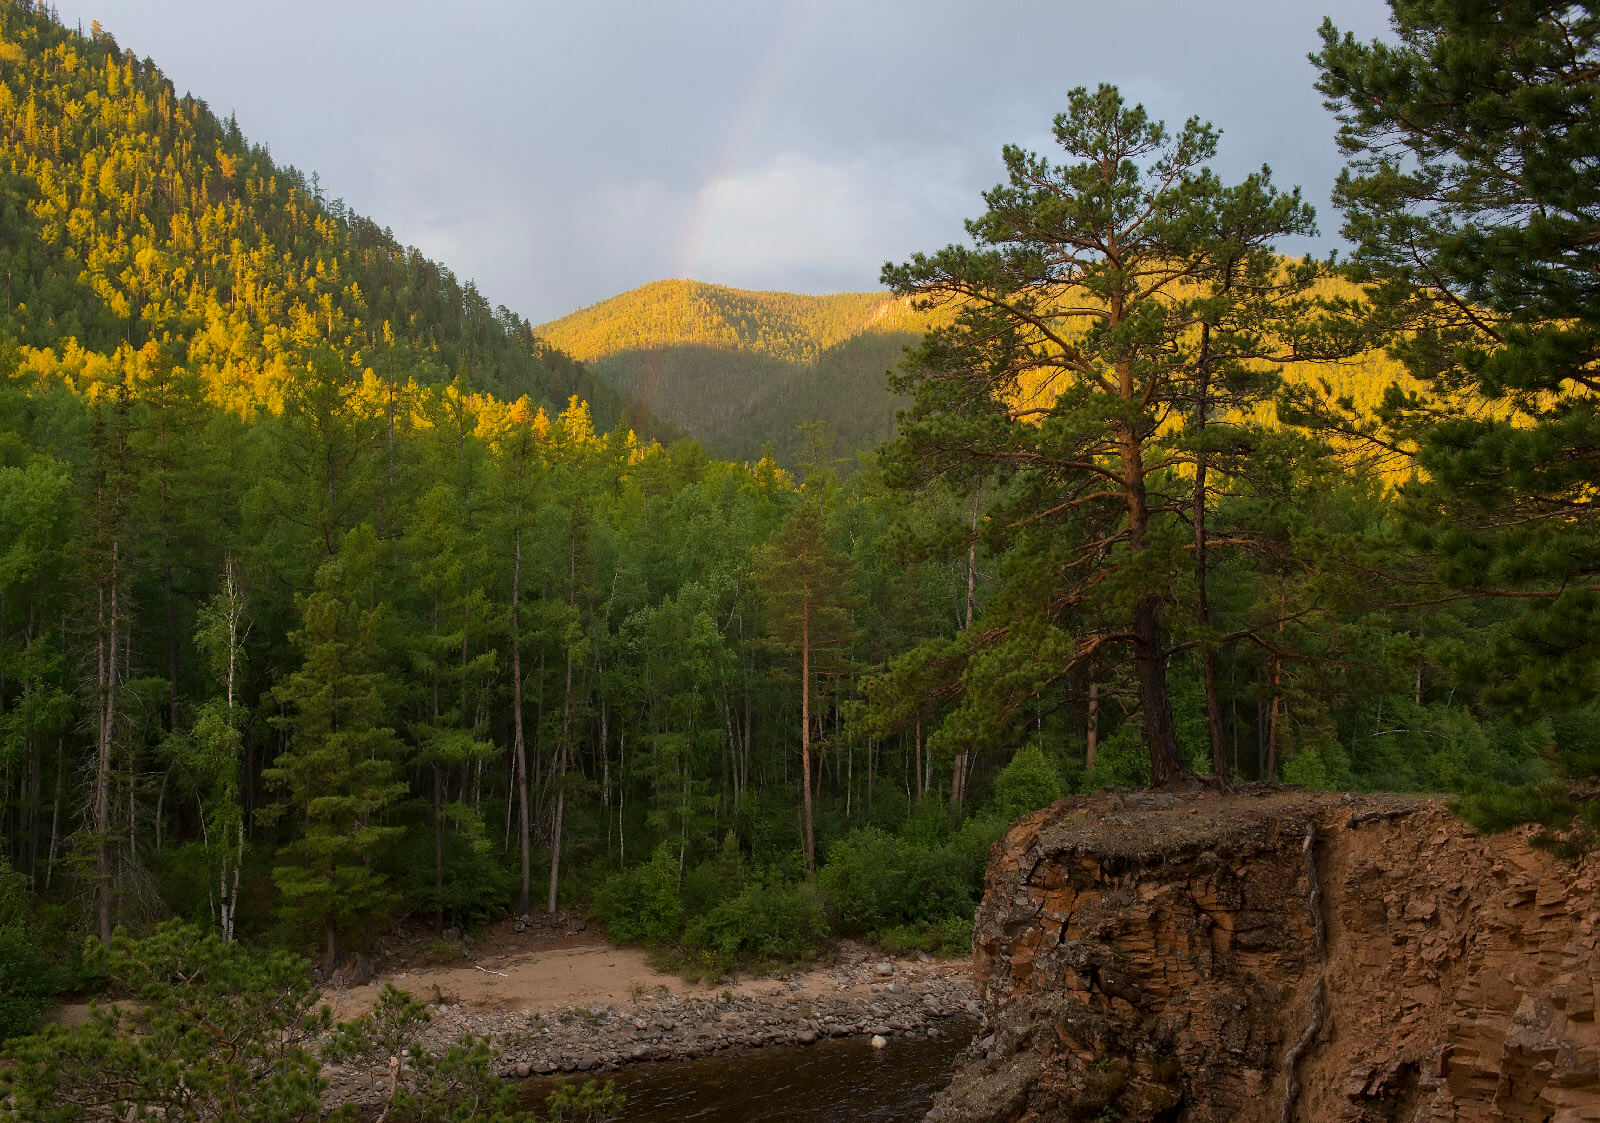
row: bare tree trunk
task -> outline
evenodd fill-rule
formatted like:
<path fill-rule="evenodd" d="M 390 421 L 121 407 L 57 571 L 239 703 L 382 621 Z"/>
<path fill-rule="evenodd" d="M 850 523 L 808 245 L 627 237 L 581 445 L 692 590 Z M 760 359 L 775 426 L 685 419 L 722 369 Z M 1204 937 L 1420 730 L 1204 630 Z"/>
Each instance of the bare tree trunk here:
<path fill-rule="evenodd" d="M 1159 600 L 1154 596 L 1146 596 L 1136 603 L 1132 628 L 1141 702 L 1153 783 L 1157 786 L 1168 783 L 1182 775 L 1183 769 L 1178 754 L 1166 676 L 1166 658 Z M 1148 512 L 1139 438 L 1131 426 L 1125 426 L 1121 441 L 1124 464 L 1124 481 L 1129 521 L 1129 541 L 1133 558 L 1128 564 L 1136 566 L 1146 547 Z M 1131 369 L 1123 377 L 1131 398 Z"/>
<path fill-rule="evenodd" d="M 965 616 L 963 627 L 967 629 L 972 627 L 975 611 L 976 554 L 980 511 L 980 492 L 975 489 L 971 514 L 971 534 L 967 559 Z M 957 807 L 962 804 L 965 794 L 965 773 L 967 754 L 964 750 L 955 754 L 951 788 L 951 805 Z"/>
<path fill-rule="evenodd" d="M 802 773 L 804 841 L 808 875 L 815 870 L 815 855 L 812 800 L 810 779 L 811 773 L 810 682 L 810 647 L 809 643 L 811 606 L 808 598 L 802 605 Z"/>
<path fill-rule="evenodd" d="M 565 805 L 565 777 L 571 752 L 573 713 L 573 678 L 574 662 L 570 643 L 567 645 L 561 738 L 556 760 L 555 779 L 557 790 L 551 845 L 551 859 L 546 913 L 553 916 L 556 912 Z M 579 507 L 574 504 L 569 539 L 569 567 L 568 608 L 576 614 L 576 556 L 577 552 Z"/>
<path fill-rule="evenodd" d="M 522 917 L 530 912 L 530 850 L 531 836 L 526 745 L 523 716 L 521 643 L 520 638 L 520 577 L 522 532 L 520 507 L 515 534 L 511 622 L 512 640 L 513 748 L 519 817 L 520 873 L 517 914 Z"/>
<path fill-rule="evenodd" d="M 59 822 L 64 762 L 64 748 L 63 739 L 58 736 L 56 773 L 53 797 L 49 845 L 47 849 L 44 888 L 49 889 L 55 862 L 59 833 Z"/>
<path fill-rule="evenodd" d="M 101 941 L 109 945 L 112 931 L 111 788 L 112 756 L 117 697 L 117 666 L 119 655 L 118 600 L 117 596 L 119 543 L 112 537 L 109 572 L 101 574 L 97 605 L 97 750 L 92 812 L 96 841 L 96 898 L 98 931 Z"/>
<path fill-rule="evenodd" d="M 624 828 L 626 783 L 625 764 L 625 724 L 619 730 L 619 768 L 618 791 L 618 856 L 619 866 L 625 866 L 625 839 Z"/>
<path fill-rule="evenodd" d="M 1099 697 L 1099 687 L 1097 682 L 1091 681 L 1088 687 L 1088 697 L 1085 765 L 1087 770 L 1092 770 L 1095 765 L 1098 747 Z"/>
<path fill-rule="evenodd" d="M 565 789 L 564 777 L 567 769 L 571 728 L 573 660 L 569 647 L 566 662 L 566 700 L 564 706 L 562 735 L 555 768 L 556 802 L 553 820 L 549 882 L 546 913 L 553 916 L 556 910 L 564 821 Z"/>
<path fill-rule="evenodd" d="M 1281 691 L 1282 657 L 1275 651 L 1272 662 L 1272 698 L 1267 739 L 1266 780 L 1276 779 L 1278 764 L 1282 704 Z M 1284 628 L 1284 615 L 1286 611 L 1286 588 L 1280 586 L 1280 614 L 1277 628 L 1280 638 Z"/>
<path fill-rule="evenodd" d="M 924 797 L 923 782 L 923 759 L 920 715 L 920 711 L 916 717 L 914 739 L 915 753 L 914 757 L 915 775 L 915 796 L 919 801 Z"/>

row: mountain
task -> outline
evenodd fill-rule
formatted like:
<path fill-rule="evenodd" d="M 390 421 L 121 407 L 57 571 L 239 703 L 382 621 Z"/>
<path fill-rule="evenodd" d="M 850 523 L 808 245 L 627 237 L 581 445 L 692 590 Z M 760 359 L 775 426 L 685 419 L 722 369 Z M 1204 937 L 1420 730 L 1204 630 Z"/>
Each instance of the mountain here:
<path fill-rule="evenodd" d="M 266 147 L 247 141 L 235 120 L 218 118 L 201 99 L 178 93 L 158 67 L 122 48 L 96 24 L 87 35 L 61 26 L 44 4 L 21 0 L 0 5 L 0 275 L 6 287 L 0 334 L 19 343 L 23 365 L 81 388 L 117 377 L 133 353 L 198 374 L 211 400 L 241 411 L 276 404 L 285 381 L 327 349 L 380 377 L 436 384 L 457 380 L 471 390 L 558 407 L 575 394 L 589 401 L 596 423 L 649 425 L 648 417 L 627 413 L 624 396 L 534 333 L 529 323 L 505 307 L 493 307 L 474 286 L 324 193 L 316 178 L 274 163 Z"/>
<path fill-rule="evenodd" d="M 816 295 L 748 291 L 685 280 L 650 283 L 536 328 L 538 335 L 587 364 L 613 386 L 723 455 L 752 460 L 769 444 L 780 458 L 792 464 L 806 442 L 799 425 L 821 421 L 833 444 L 832 456 L 848 462 L 856 451 L 871 448 L 892 435 L 895 411 L 903 402 L 887 389 L 886 372 L 898 362 L 904 347 L 916 343 L 935 318 L 887 292 Z"/>

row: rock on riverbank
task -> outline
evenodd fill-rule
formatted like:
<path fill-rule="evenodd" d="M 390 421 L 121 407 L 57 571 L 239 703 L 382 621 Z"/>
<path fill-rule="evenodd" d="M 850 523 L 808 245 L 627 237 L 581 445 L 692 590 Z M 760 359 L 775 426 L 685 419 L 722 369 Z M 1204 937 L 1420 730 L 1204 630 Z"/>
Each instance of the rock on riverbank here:
<path fill-rule="evenodd" d="M 466 1032 L 489 1037 L 502 1075 L 509 1077 L 562 1073 L 602 1073 L 628 1064 L 693 1058 L 735 1050 L 812 1044 L 829 1037 L 939 1035 L 946 1018 L 975 1016 L 979 1011 L 966 962 L 911 958 L 887 958 L 856 945 L 843 944 L 833 965 L 714 988 L 687 988 L 664 981 L 653 985 L 636 980 L 623 999 L 561 1002 L 523 1008 L 449 1001 L 448 987 L 439 988 L 446 1000 L 431 1002 L 424 1044 L 437 1050 Z M 387 1087 L 388 1073 L 329 1065 L 329 1103 L 366 1102 Z M 399 977 L 394 983 L 404 988 L 409 980 Z M 537 967 L 537 957 L 520 965 Z"/>

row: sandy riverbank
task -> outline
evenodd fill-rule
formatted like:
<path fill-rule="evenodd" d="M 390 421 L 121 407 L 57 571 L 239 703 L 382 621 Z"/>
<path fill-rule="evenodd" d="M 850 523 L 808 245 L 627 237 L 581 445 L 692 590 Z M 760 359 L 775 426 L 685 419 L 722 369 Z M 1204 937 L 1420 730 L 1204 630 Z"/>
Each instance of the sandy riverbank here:
<path fill-rule="evenodd" d="M 884 956 L 858 944 L 841 943 L 828 964 L 769 976 L 696 984 L 657 970 L 642 950 L 615 947 L 586 933 L 545 940 L 505 928 L 490 932 L 473 950 L 472 958 L 446 965 L 398 965 L 381 971 L 362 986 L 330 987 L 324 994 L 337 1019 L 351 1019 L 369 1010 L 384 983 L 391 983 L 429 1002 L 431 1019 L 424 1041 L 437 1048 L 466 1032 L 488 1036 L 505 1076 L 563 1072 L 604 1072 L 624 1065 L 777 1045 L 806 1045 L 828 1037 L 868 1034 L 890 1036 L 939 1034 L 945 1019 L 975 1013 L 967 961 Z M 363 1102 L 387 1084 L 387 1074 L 329 1065 L 329 1102 Z"/>

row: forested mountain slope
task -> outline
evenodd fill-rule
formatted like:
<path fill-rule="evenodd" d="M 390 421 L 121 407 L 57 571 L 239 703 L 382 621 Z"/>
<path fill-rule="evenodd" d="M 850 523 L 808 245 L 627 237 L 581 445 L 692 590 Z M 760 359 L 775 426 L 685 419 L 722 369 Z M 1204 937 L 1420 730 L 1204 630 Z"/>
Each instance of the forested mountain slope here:
<path fill-rule="evenodd" d="M 755 460 L 767 444 L 791 462 L 802 443 L 798 425 L 822 421 L 833 443 L 833 455 L 849 460 L 856 451 L 873 447 L 892 435 L 898 399 L 887 390 L 885 374 L 938 318 L 884 292 L 847 293 L 818 296 L 776 292 L 752 292 L 691 281 L 673 280 L 650 283 L 537 328 L 552 344 L 589 363 L 605 380 L 724 455 Z"/>
<path fill-rule="evenodd" d="M 275 164 L 265 146 L 249 143 L 234 119 L 220 120 L 201 99 L 179 93 L 155 64 L 121 48 L 97 25 L 85 36 L 61 26 L 40 6 L 25 2 L 0 5 L 0 276 L 6 287 L 0 331 L 23 344 L 25 365 L 76 384 L 114 380 L 126 355 L 142 350 L 158 365 L 182 365 L 201 378 L 210 401 L 239 410 L 280 403 L 283 384 L 324 348 L 386 380 L 409 378 L 428 385 L 459 381 L 463 388 L 560 407 L 574 394 L 589 400 L 597 421 L 608 427 L 622 419 L 622 398 L 566 355 L 536 337 L 527 321 L 504 307 L 493 307 L 476 288 L 323 192 L 316 178 Z"/>
<path fill-rule="evenodd" d="M 953 303 L 925 311 L 887 292 L 817 295 L 748 291 L 691 281 L 671 280 L 650 283 L 536 328 L 540 337 L 585 363 L 643 410 L 680 427 L 721 455 L 753 462 L 769 447 L 784 461 L 794 465 L 806 440 L 799 426 L 821 421 L 833 455 L 842 465 L 894 435 L 895 413 L 907 400 L 889 390 L 886 375 L 929 329 L 953 319 Z M 1299 404 L 1346 402 L 1349 416 L 1371 416 L 1390 384 L 1416 389 L 1401 365 L 1376 351 L 1338 362 L 1288 362 L 1281 367 L 1284 383 Z M 1330 278 L 1318 286 L 1322 297 L 1354 298 L 1355 286 Z M 1277 425 L 1278 414 L 1269 404 L 1252 419 Z"/>

